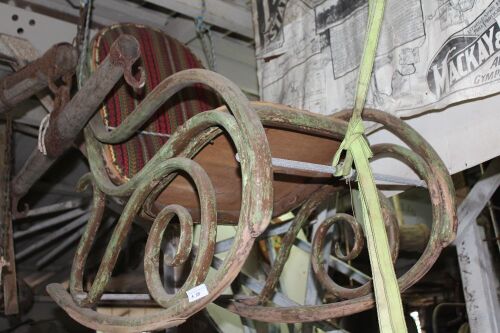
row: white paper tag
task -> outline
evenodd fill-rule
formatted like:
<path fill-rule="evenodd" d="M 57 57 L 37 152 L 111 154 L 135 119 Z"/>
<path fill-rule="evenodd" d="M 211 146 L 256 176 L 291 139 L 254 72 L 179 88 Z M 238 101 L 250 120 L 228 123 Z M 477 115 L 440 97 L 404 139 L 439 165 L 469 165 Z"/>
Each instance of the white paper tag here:
<path fill-rule="evenodd" d="M 193 302 L 204 297 L 208 295 L 208 290 L 205 284 L 201 284 L 187 291 L 186 292 L 189 302 Z"/>

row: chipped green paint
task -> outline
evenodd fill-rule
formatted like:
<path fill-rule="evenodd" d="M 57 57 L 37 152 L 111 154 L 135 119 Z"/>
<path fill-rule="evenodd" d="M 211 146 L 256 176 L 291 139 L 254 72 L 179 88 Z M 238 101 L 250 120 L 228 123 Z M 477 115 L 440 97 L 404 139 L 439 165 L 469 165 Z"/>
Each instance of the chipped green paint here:
<path fill-rule="evenodd" d="M 269 148 L 262 125 L 283 128 L 333 138 L 339 140 L 346 134 L 347 124 L 340 119 L 318 115 L 271 103 L 250 103 L 234 84 L 217 74 L 201 70 L 191 70 L 177 74 L 154 91 L 153 97 L 148 97 L 132 114 L 136 116 L 108 134 L 101 133 L 95 119 L 85 129 L 86 146 L 92 174 L 82 180 L 80 189 L 91 183 L 94 191 L 93 209 L 91 218 L 77 250 L 72 269 L 69 294 L 61 285 L 55 284 L 47 286 L 48 292 L 63 309 L 76 320 L 91 328 L 108 332 L 133 332 L 159 329 L 178 325 L 217 298 L 238 274 L 257 236 L 266 228 L 270 220 L 273 200 L 272 191 L 272 173 Z M 146 166 L 125 184 L 116 185 L 108 177 L 102 158 L 102 145 L 106 142 L 118 142 L 132 136 L 136 131 L 162 103 L 182 87 L 200 82 L 212 87 L 226 102 L 229 108 L 224 107 L 196 115 L 179 128 Z M 180 291 L 184 291 L 198 283 L 206 283 L 210 295 L 190 304 L 183 292 L 167 296 L 158 278 L 158 252 L 163 232 L 172 214 L 179 216 L 184 224 L 181 238 L 185 236 L 184 246 L 179 247 L 173 262 L 182 262 L 190 251 L 192 233 L 190 219 L 183 208 L 170 206 L 156 217 L 151 209 L 155 197 L 167 187 L 178 170 L 184 170 L 196 182 L 205 217 L 201 223 L 205 228 L 190 279 Z M 107 284 L 123 241 L 129 231 L 133 218 L 142 212 L 156 218 L 148 242 L 148 249 L 144 259 L 146 280 L 152 296 L 164 309 L 156 313 L 138 317 L 120 317 L 100 314 L 85 306 L 96 304 Z M 216 206 L 212 185 L 202 168 L 190 159 L 224 131 L 232 140 L 241 159 L 242 177 L 242 204 L 235 240 L 222 265 L 212 277 L 207 278 L 208 265 L 212 259 L 215 236 Z M 85 263 L 101 220 L 103 205 L 106 196 L 129 197 L 128 202 L 109 243 L 95 279 L 87 295 L 82 299 L 82 282 Z M 286 322 L 290 313 L 294 313 L 296 320 L 306 321 L 310 318 L 358 312 L 373 305 L 371 294 L 335 304 L 317 312 L 315 308 L 303 307 L 296 309 L 272 308 L 279 313 L 275 318 L 270 317 L 269 307 L 249 306 L 245 310 L 258 313 L 262 307 L 261 320 Z M 443 192 L 434 204 L 441 213 L 435 215 L 440 220 L 432 231 L 453 230 L 449 226 L 450 204 L 443 209 L 442 201 L 446 200 L 449 189 L 443 189 L 450 177 L 439 168 L 431 181 L 442 178 L 432 189 Z M 425 263 L 405 277 L 408 284 L 422 276 L 435 259 L 434 255 L 427 256 Z M 391 118 L 380 112 L 374 111 L 370 114 L 376 119 L 382 118 L 406 131 L 400 120 Z M 437 240 L 429 249 L 438 254 L 449 234 L 443 231 L 443 236 L 431 238 Z M 430 161 L 437 156 L 430 153 L 425 156 L 425 167 L 429 168 Z M 244 311 L 240 308 L 233 304 L 232 311 Z M 414 149 L 411 137 L 409 147 Z M 424 149 L 429 146 L 424 142 Z"/>
<path fill-rule="evenodd" d="M 358 287 L 352 288 L 342 287 L 332 280 L 329 276 L 323 265 L 323 245 L 328 229 L 335 223 L 342 221 L 347 222 L 353 230 L 355 235 L 355 243 L 351 251 L 347 255 L 341 254 L 338 244 L 335 244 L 336 255 L 339 259 L 346 260 L 352 260 L 357 256 L 364 246 L 362 226 L 353 217 L 347 214 L 338 214 L 322 222 L 312 243 L 312 266 L 316 276 L 321 285 L 328 291 L 342 299 L 351 299 L 367 295 L 372 291 L 372 281 L 366 283 Z M 394 264 L 397 259 L 399 247 L 399 230 L 395 214 L 387 198 L 379 191 L 379 196 L 386 230 L 391 252 L 391 259 Z"/>
<path fill-rule="evenodd" d="M 385 129 L 394 134 L 406 144 L 409 148 L 391 144 L 382 144 L 371 147 L 374 154 L 373 160 L 388 157 L 397 159 L 406 164 L 422 179 L 426 182 L 429 191 L 432 207 L 433 221 L 429 243 L 415 265 L 398 279 L 400 290 L 404 291 L 413 285 L 425 275 L 439 256 L 440 252 L 455 237 L 456 227 L 455 194 L 451 179 L 442 161 L 434 150 L 419 134 L 398 118 L 383 112 L 369 109 L 365 109 L 363 115 L 365 120 L 372 121 L 383 125 Z M 342 317 L 366 310 L 374 306 L 373 293 L 363 296 L 328 304 L 310 306 L 286 307 L 267 306 L 235 301 L 224 305 L 231 311 L 239 315 L 252 319 L 266 322 L 287 323 L 310 322 Z M 352 111 L 345 111 L 336 115 L 333 119 L 349 119 Z M 325 118 L 325 126 L 329 125 Z"/>
<path fill-rule="evenodd" d="M 304 203 L 295 217 L 290 228 L 283 237 L 281 246 L 271 269 L 268 275 L 263 289 L 257 298 L 253 300 L 246 300 L 245 304 L 262 304 L 267 302 L 274 294 L 275 289 L 277 285 L 285 264 L 290 254 L 293 243 L 299 232 L 309 220 L 310 215 L 315 211 L 320 204 L 321 204 L 334 193 L 335 189 L 330 186 L 324 186 L 317 191 Z"/>
<path fill-rule="evenodd" d="M 402 290 L 409 287 L 424 275 L 436 259 L 441 249 L 453 235 L 453 200 L 453 195 L 450 177 L 440 164 L 440 158 L 422 138 L 399 119 L 378 111 L 367 110 L 364 115 L 371 120 L 385 124 L 388 129 L 394 133 L 403 135 L 402 139 L 416 154 L 402 148 L 386 147 L 381 152 L 377 146 L 372 148 L 376 158 L 388 152 L 405 159 L 428 184 L 433 202 L 434 218 L 433 236 L 428 247 L 414 268 L 401 277 L 399 281 Z M 50 293 L 75 319 L 96 329 L 100 328 L 110 331 L 133 331 L 177 325 L 185 318 L 204 307 L 204 305 L 216 298 L 234 278 L 242 265 L 253 240 L 247 223 L 250 215 L 246 214 L 245 219 L 241 219 L 235 244 L 227 258 L 233 262 L 226 264 L 210 282 L 210 286 L 217 286 L 207 299 L 193 308 L 184 300 L 179 301 L 157 315 L 134 318 L 115 318 L 103 317 L 78 306 L 72 298 L 59 286 L 49 286 Z M 245 143 L 239 136 L 236 120 L 222 107 L 220 110 L 206 112 L 195 116 L 176 132 L 158 155 L 165 161 L 177 156 L 189 157 L 201 149 L 223 129 L 231 133 L 236 146 L 240 149 L 244 149 Z M 287 322 L 292 320 L 291 313 L 295 314 L 294 321 L 305 321 L 322 320 L 361 311 L 373 306 L 372 294 L 347 301 L 315 307 L 285 308 L 271 308 L 264 306 L 250 306 L 237 303 L 230 306 L 231 311 L 263 321 Z M 346 125 L 344 121 L 266 103 L 251 103 L 252 107 L 260 117 L 262 124 L 322 135 L 327 137 L 340 138 L 345 134 Z M 154 168 L 147 169 L 136 184 L 151 182 L 155 173 Z M 167 177 L 157 182 L 153 182 L 156 187 L 150 193 L 161 190 L 168 182 Z M 136 190 L 138 185 L 131 189 L 113 185 L 110 195 L 114 195 L 117 188 L 124 193 Z M 226 276 L 230 269 L 231 273 L 227 279 L 220 278 Z M 159 158 L 155 162 L 156 166 L 162 162 Z"/>
<path fill-rule="evenodd" d="M 245 97 L 234 84 L 217 74 L 202 70 L 191 70 L 177 74 L 169 84 L 160 85 L 153 96 L 162 96 L 165 90 L 177 91 L 189 84 L 205 83 L 219 93 L 229 107 L 231 113 L 216 111 L 202 113 L 189 120 L 171 137 L 169 141 L 141 172 L 124 185 L 116 186 L 107 177 L 101 155 L 101 144 L 90 126 L 85 129 L 87 151 L 97 192 L 113 196 L 131 196 L 111 238 L 94 281 L 82 304 L 93 304 L 100 298 L 109 279 L 123 241 L 129 231 L 133 218 L 139 213 L 150 194 L 166 187 L 171 179 L 170 175 L 181 169 L 190 174 L 195 182 L 199 181 L 200 203 L 210 205 L 204 211 L 210 212 L 202 226 L 206 225 L 198 253 L 192 273 L 192 277 L 174 297 L 167 300 L 155 280 L 155 259 L 151 257 L 156 254 L 160 227 L 152 237 L 145 261 L 147 268 L 146 276 L 151 293 L 156 300 L 168 308 L 156 314 L 133 318 L 124 318 L 101 315 L 92 310 L 83 308 L 74 300 L 78 295 L 67 293 L 61 285 L 51 285 L 47 287 L 49 294 L 74 318 L 89 327 L 105 331 L 133 332 L 151 330 L 177 325 L 187 317 L 200 310 L 219 295 L 237 276 L 257 236 L 266 228 L 270 221 L 272 206 L 272 181 L 271 156 L 265 133 L 259 118 Z M 212 257 L 215 240 L 215 199 L 208 177 L 196 163 L 188 159 L 220 132 L 222 127 L 232 139 L 241 158 L 242 178 L 242 207 L 234 244 L 217 273 L 204 282 L 208 287 L 209 295 L 198 301 L 189 304 L 183 291 L 204 280 Z M 134 133 L 133 126 L 125 125 L 110 134 L 123 133 L 127 137 Z M 148 120 L 141 117 L 139 123 Z M 92 237 L 87 237 L 87 245 Z"/>

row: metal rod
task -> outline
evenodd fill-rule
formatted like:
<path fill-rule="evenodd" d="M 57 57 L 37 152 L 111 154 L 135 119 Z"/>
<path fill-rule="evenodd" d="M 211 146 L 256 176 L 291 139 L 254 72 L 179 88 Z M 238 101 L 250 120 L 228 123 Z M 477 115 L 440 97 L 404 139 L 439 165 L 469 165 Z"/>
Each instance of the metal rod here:
<path fill-rule="evenodd" d="M 330 255 L 328 260 L 325 260 L 325 264 L 335 268 L 340 272 L 351 278 L 358 283 L 364 284 L 372 278 L 343 261 L 331 255 Z M 262 234 L 257 239 L 262 239 L 273 236 L 284 234 L 289 228 L 292 223 L 292 221 L 277 225 L 272 225 Z M 216 243 L 215 250 L 216 254 L 228 251 L 234 242 L 234 238 L 227 238 L 229 239 L 222 240 Z M 295 245 L 304 251 L 311 253 L 311 245 L 305 241 L 299 239 L 295 240 Z M 308 225 L 313 225 L 318 222 L 313 221 Z M 328 217 L 332 214 L 331 212 L 326 216 Z"/>
<path fill-rule="evenodd" d="M 32 244 L 18 253 L 16 256 L 16 261 L 19 262 L 23 260 L 45 246 L 51 242 L 81 226 L 86 223 L 88 219 L 90 214 L 87 213 L 68 224 L 56 231 L 45 237 L 39 241 Z"/>
<path fill-rule="evenodd" d="M 243 271 L 241 271 L 238 278 L 240 283 L 244 285 L 253 292 L 257 294 L 261 293 L 264 287 L 264 282 L 256 279 L 249 275 Z M 272 297 L 272 302 L 279 306 L 288 307 L 299 306 L 299 304 L 286 296 L 286 295 L 279 291 L 277 291 Z M 315 325 L 319 328 L 328 331 L 336 328 L 329 323 L 325 322 L 316 322 Z M 211 265 L 214 269 L 218 269 L 223 265 L 223 260 L 214 255 Z M 197 249 L 194 245 L 192 251 L 195 256 Z"/>
<path fill-rule="evenodd" d="M 310 176 L 331 175 L 335 174 L 336 168 L 331 166 L 300 161 L 278 158 L 272 158 L 273 171 L 277 173 L 281 173 L 297 175 L 297 171 L 304 176 Z M 396 176 L 373 173 L 375 180 L 383 182 L 421 187 L 426 187 L 426 183 L 422 180 L 416 179 L 412 179 Z M 356 176 L 356 170 L 353 170 L 351 175 L 345 178 L 347 179 L 354 179 Z M 236 153 L 236 159 L 239 163 L 239 157 Z"/>
<path fill-rule="evenodd" d="M 91 194 L 87 192 L 76 192 L 74 187 L 66 185 L 60 184 L 54 184 L 46 183 L 42 181 L 39 181 L 29 190 L 33 192 L 45 193 L 49 191 L 52 194 L 60 194 L 64 196 L 79 197 L 84 198 L 88 200 L 91 196 Z"/>
<path fill-rule="evenodd" d="M 140 56 L 139 44 L 135 38 L 129 35 L 121 35 L 112 45 L 109 54 L 83 86 L 62 110 L 51 114 L 50 122 L 44 140 L 47 151 L 47 156 L 37 149 L 34 150 L 20 171 L 15 177 L 12 182 L 13 211 L 17 212 L 18 201 L 25 195 L 32 186 L 53 164 L 60 155 L 71 146 L 74 140 L 96 111 L 106 96 L 122 76 L 133 77 L 130 72 L 132 65 Z M 135 82 L 128 80 L 134 86 L 142 86 L 141 82 Z"/>
<path fill-rule="evenodd" d="M 18 231 L 14 233 L 14 239 L 17 240 L 29 235 L 36 233 L 43 230 L 57 225 L 63 223 L 80 216 L 86 213 L 87 211 L 79 208 L 73 210 L 57 216 L 35 224 L 34 226 L 26 230 Z"/>
<path fill-rule="evenodd" d="M 14 122 L 14 126 L 13 127 L 15 131 L 34 137 L 38 137 L 38 129 L 36 128 L 25 124 L 19 123 Z"/>
<path fill-rule="evenodd" d="M 61 243 L 48 252 L 44 257 L 37 261 L 36 266 L 39 269 L 54 260 L 59 254 L 65 250 L 72 244 L 78 240 L 85 231 L 85 227 L 83 226 L 67 238 Z M 114 224 L 114 220 L 109 217 L 99 232 L 98 237 L 100 237 Z"/>
<path fill-rule="evenodd" d="M 100 300 L 103 301 L 151 301 L 152 299 L 150 295 L 148 294 L 126 294 L 110 293 L 107 293 L 103 294 Z M 77 295 L 78 300 L 79 299 L 83 299 L 86 297 L 87 293 L 81 293 Z"/>
<path fill-rule="evenodd" d="M 45 254 L 43 258 L 39 259 L 36 263 L 37 270 L 39 269 L 52 261 L 64 251 L 72 244 L 77 241 L 81 236 L 85 229 L 83 225 L 81 228 L 74 232 L 66 238 L 60 243 L 46 254 Z"/>
<path fill-rule="evenodd" d="M 41 207 L 29 210 L 23 218 L 32 217 L 43 215 L 50 214 L 58 212 L 65 211 L 83 206 L 85 202 L 80 199 L 76 199 L 54 204 Z"/>
<path fill-rule="evenodd" d="M 0 81 L 0 114 L 7 111 L 17 104 L 25 100 L 39 92 L 53 82 L 65 75 L 72 75 L 75 69 L 78 57 L 76 50 L 70 43 L 61 43 L 55 45 L 51 48 L 42 56 L 18 71 L 11 74 Z"/>
<path fill-rule="evenodd" d="M 36 266 L 39 269 L 54 260 L 59 254 L 65 250 L 72 244 L 78 240 L 86 229 L 82 226 L 79 230 L 75 232 L 45 255 L 43 258 L 37 261 Z M 114 220 L 109 217 L 99 232 L 98 237 L 100 237 L 114 224 Z"/>
<path fill-rule="evenodd" d="M 86 228 L 82 227 L 77 231 L 75 232 L 45 255 L 45 256 L 36 263 L 36 268 L 40 268 L 46 265 L 56 258 L 56 257 L 68 247 L 79 239 L 84 232 Z M 108 218 L 98 233 L 98 237 L 100 237 L 114 224 L 114 220 L 112 218 Z"/>
<path fill-rule="evenodd" d="M 338 271 L 353 279 L 355 281 L 362 284 L 366 283 L 372 279 L 370 277 L 352 266 L 351 266 L 339 259 L 333 256 L 330 256 L 328 262 L 329 260 L 329 265 L 333 267 Z M 296 238 L 294 242 L 294 245 L 306 252 L 311 253 L 312 249 L 311 244 L 303 240 Z"/>

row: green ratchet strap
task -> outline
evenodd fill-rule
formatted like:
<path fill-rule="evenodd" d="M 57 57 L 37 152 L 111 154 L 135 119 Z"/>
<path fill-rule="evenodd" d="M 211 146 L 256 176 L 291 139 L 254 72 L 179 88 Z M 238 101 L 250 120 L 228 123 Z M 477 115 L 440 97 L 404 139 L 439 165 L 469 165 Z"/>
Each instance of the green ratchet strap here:
<path fill-rule="evenodd" d="M 369 0 L 369 15 L 364 47 L 359 73 L 356 95 L 353 113 L 348 125 L 346 135 L 333 159 L 334 168 L 339 164 L 341 154 L 344 149 L 346 153 L 343 166 L 336 171 L 336 176 L 349 176 L 353 163 L 355 164 L 358 178 L 362 209 L 370 261 L 372 269 L 374 291 L 379 321 L 380 332 L 402 333 L 407 332 L 403 311 L 400 292 L 391 257 L 390 250 L 377 191 L 369 163 L 372 152 L 364 135 L 364 127 L 361 115 L 365 102 L 371 78 L 385 7 L 385 0 Z"/>

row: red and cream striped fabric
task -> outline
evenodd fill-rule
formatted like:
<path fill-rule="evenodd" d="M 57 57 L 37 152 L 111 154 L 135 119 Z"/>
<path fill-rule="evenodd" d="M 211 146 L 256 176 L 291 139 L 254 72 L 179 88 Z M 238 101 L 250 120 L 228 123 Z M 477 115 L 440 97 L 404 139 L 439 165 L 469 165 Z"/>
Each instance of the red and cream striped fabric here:
<path fill-rule="evenodd" d="M 94 38 L 92 45 L 92 59 L 91 70 L 95 69 L 106 56 L 113 41 L 121 34 L 131 34 L 139 41 L 141 50 L 141 57 L 135 65 L 144 67 L 146 74 L 146 85 L 141 94 L 137 96 L 123 80 L 118 83 L 104 101 L 100 113 L 105 124 L 109 128 L 117 127 L 136 107 L 144 98 L 150 92 L 164 79 L 172 74 L 182 70 L 193 68 L 203 68 L 202 64 L 192 53 L 189 49 L 178 41 L 161 32 L 148 27 L 134 24 L 119 24 L 101 30 Z M 220 100 L 210 91 L 201 86 L 184 89 L 162 106 L 138 134 L 122 144 L 110 145 L 105 146 L 105 153 L 112 178 L 119 182 L 125 181 L 137 173 L 152 157 L 167 140 L 169 135 L 188 119 L 198 113 L 221 105 Z"/>

